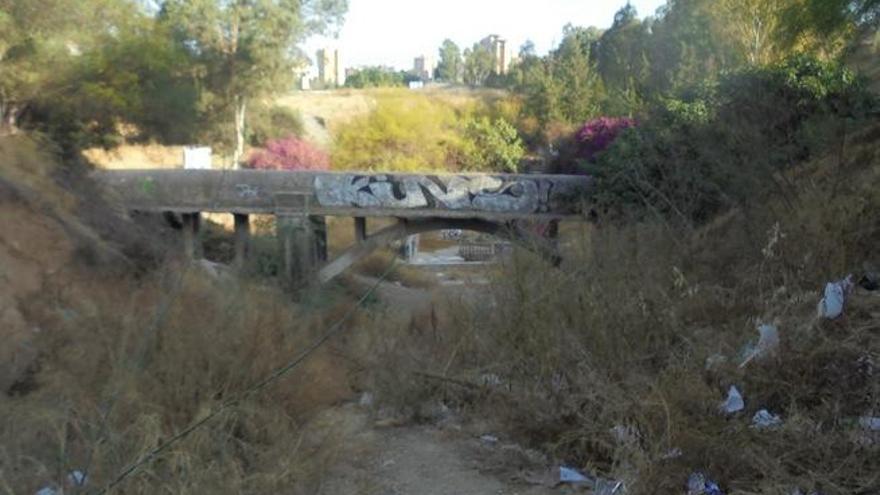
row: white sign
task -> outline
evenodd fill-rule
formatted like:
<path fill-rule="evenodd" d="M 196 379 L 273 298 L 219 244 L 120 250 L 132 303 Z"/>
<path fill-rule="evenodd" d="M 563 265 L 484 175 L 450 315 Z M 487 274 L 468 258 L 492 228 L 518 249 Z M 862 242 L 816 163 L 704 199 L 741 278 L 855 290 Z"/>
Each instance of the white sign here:
<path fill-rule="evenodd" d="M 183 157 L 184 169 L 212 169 L 212 151 L 210 147 L 200 147 L 190 146 L 188 147 L 184 147 Z"/>

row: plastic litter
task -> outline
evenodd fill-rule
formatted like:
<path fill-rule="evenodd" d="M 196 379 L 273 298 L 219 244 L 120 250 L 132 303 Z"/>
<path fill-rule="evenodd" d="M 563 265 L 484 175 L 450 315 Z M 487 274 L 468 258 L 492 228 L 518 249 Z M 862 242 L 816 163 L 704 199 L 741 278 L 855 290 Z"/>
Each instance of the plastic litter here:
<path fill-rule="evenodd" d="M 593 486 L 592 493 L 595 495 L 614 495 L 623 491 L 623 482 L 615 480 L 597 479 Z"/>
<path fill-rule="evenodd" d="M 880 417 L 864 416 L 859 418 L 859 425 L 863 428 L 867 430 L 876 431 L 880 431 Z"/>
<path fill-rule="evenodd" d="M 729 415 L 740 411 L 744 409 L 744 400 L 741 394 L 735 386 L 731 386 L 728 392 L 727 398 L 721 405 L 721 410 Z"/>
<path fill-rule="evenodd" d="M 487 373 L 480 376 L 480 383 L 485 386 L 495 387 L 503 385 L 504 381 L 496 374 L 491 373 Z"/>
<path fill-rule="evenodd" d="M 687 495 L 724 495 L 718 485 L 713 481 L 709 479 L 702 473 L 693 473 L 688 477 L 687 486 L 688 490 Z"/>
<path fill-rule="evenodd" d="M 488 444 L 494 444 L 498 443 L 499 439 L 495 436 L 491 435 L 482 435 L 480 438 L 481 441 Z"/>
<path fill-rule="evenodd" d="M 72 470 L 68 475 L 68 479 L 71 484 L 78 487 L 85 486 L 88 480 L 88 476 L 83 472 L 79 470 Z"/>
<path fill-rule="evenodd" d="M 758 429 L 770 429 L 778 427 L 782 425 L 782 420 L 779 415 L 771 414 L 767 409 L 761 409 L 755 413 L 752 419 L 752 427 Z"/>
<path fill-rule="evenodd" d="M 842 315 L 844 310 L 847 295 L 851 292 L 854 286 L 852 279 L 852 275 L 848 275 L 847 277 L 839 281 L 827 283 L 825 289 L 824 296 L 818 303 L 817 311 L 820 318 L 835 319 Z"/>
<path fill-rule="evenodd" d="M 758 344 L 754 346 L 746 352 L 744 359 L 740 365 L 740 369 L 753 360 L 759 360 L 775 353 L 779 345 L 779 333 L 777 325 L 767 324 L 762 324 L 757 327 L 759 334 L 759 339 Z"/>
<path fill-rule="evenodd" d="M 727 361 L 726 357 L 720 354 L 715 354 L 708 357 L 705 362 L 705 370 L 710 371 L 722 365 Z"/>
<path fill-rule="evenodd" d="M 40 488 L 36 493 L 35 491 L 35 495 L 59 495 L 59 491 L 52 487 L 47 486 L 42 488 Z"/>
<path fill-rule="evenodd" d="M 676 447 L 669 450 L 661 456 L 661 459 L 666 460 L 676 459 L 681 457 L 683 455 L 683 451 L 680 448 Z"/>
<path fill-rule="evenodd" d="M 359 400 L 359 406 L 367 408 L 372 406 L 375 401 L 374 395 L 370 392 L 363 392 Z"/>
<path fill-rule="evenodd" d="M 562 483 L 571 483 L 575 484 L 584 483 L 592 483 L 592 480 L 577 470 L 576 469 L 564 466 L 559 466 L 559 481 Z"/>

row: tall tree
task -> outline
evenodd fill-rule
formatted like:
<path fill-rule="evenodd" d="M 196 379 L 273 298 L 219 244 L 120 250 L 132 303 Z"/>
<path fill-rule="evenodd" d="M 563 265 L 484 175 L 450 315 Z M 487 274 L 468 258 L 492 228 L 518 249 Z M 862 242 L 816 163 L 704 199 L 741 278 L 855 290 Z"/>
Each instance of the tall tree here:
<path fill-rule="evenodd" d="M 765 64 L 779 58 L 778 34 L 780 30 L 784 12 L 790 0 L 718 0 L 716 12 L 719 16 L 718 21 L 719 27 L 728 33 L 729 38 L 745 57 L 749 64 L 758 65 Z"/>
<path fill-rule="evenodd" d="M 323 32 L 340 23 L 347 8 L 347 0 L 166 0 L 161 7 L 160 18 L 172 26 L 180 41 L 203 65 L 203 81 L 207 90 L 218 99 L 218 113 L 232 116 L 234 135 L 233 163 L 238 164 L 244 152 L 246 115 L 248 100 L 278 91 L 292 82 L 293 69 L 297 61 L 296 45 L 309 35 Z"/>
<path fill-rule="evenodd" d="M 103 37 L 126 30 L 128 23 L 137 22 L 138 16 L 131 0 L 0 0 L 0 131 L 14 130 L 20 117 L 38 96 L 44 96 L 48 85 L 70 64 L 82 53 L 88 51 Z"/>
<path fill-rule="evenodd" d="M 440 58 L 437 69 L 437 74 L 438 78 L 444 81 L 452 83 L 457 83 L 461 82 L 463 67 L 461 50 L 456 43 L 449 39 L 445 39 L 439 50 L 439 56 Z"/>
<path fill-rule="evenodd" d="M 651 90 L 663 93 L 676 91 L 712 78 L 724 70 L 736 66 L 742 59 L 732 47 L 717 24 L 720 20 L 716 14 L 716 0 L 668 0 L 665 6 L 660 9 L 658 17 L 652 26 L 651 42 L 649 47 L 650 59 L 650 82 Z"/>
<path fill-rule="evenodd" d="M 472 49 L 465 49 L 464 56 L 464 70 L 463 72 L 464 82 L 472 86 L 483 86 L 492 73 L 494 68 L 494 57 L 489 48 L 480 43 L 475 43 Z"/>
<path fill-rule="evenodd" d="M 598 68 L 607 90 L 622 94 L 639 90 L 649 74 L 649 61 L 647 49 L 649 44 L 649 32 L 646 25 L 639 20 L 636 9 L 628 4 L 616 13 L 612 27 L 601 35 L 599 40 L 597 58 Z"/>

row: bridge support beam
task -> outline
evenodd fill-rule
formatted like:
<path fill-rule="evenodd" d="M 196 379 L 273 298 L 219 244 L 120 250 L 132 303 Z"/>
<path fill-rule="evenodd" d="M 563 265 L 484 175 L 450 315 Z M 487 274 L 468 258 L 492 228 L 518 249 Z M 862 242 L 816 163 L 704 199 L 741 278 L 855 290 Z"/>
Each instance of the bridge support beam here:
<path fill-rule="evenodd" d="M 234 214 L 235 236 L 234 234 L 235 256 L 234 263 L 237 270 L 242 270 L 245 266 L 248 254 L 250 241 L 250 222 L 249 215 L 245 214 Z"/>
<path fill-rule="evenodd" d="M 284 279 L 291 284 L 304 284 L 314 277 L 320 263 L 327 261 L 327 234 L 325 216 L 315 216 L 280 214 L 276 216 L 276 228 L 278 235 L 284 263 Z"/>
<path fill-rule="evenodd" d="M 201 251 L 200 238 L 201 212 L 195 212 L 193 213 L 185 213 L 181 215 L 182 219 L 183 240 L 184 256 L 189 259 L 194 259 L 200 256 Z"/>
<path fill-rule="evenodd" d="M 367 219 L 364 217 L 354 217 L 354 236 L 355 242 L 359 244 L 365 242 L 367 238 Z"/>

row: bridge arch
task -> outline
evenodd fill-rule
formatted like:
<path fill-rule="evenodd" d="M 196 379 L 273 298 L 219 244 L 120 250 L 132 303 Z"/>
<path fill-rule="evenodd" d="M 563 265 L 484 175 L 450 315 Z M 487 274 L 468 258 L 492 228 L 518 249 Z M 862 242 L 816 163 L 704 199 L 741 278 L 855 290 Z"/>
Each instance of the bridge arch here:
<path fill-rule="evenodd" d="M 395 224 L 381 229 L 374 234 L 355 241 L 353 245 L 324 266 L 318 272 L 318 280 L 322 283 L 330 281 L 359 261 L 367 257 L 376 250 L 393 242 L 413 235 L 449 229 L 474 231 L 491 235 L 508 240 L 538 254 L 549 261 L 555 266 L 561 261 L 553 240 L 527 234 L 513 222 L 496 222 L 478 219 L 426 218 L 422 219 L 401 219 Z"/>

